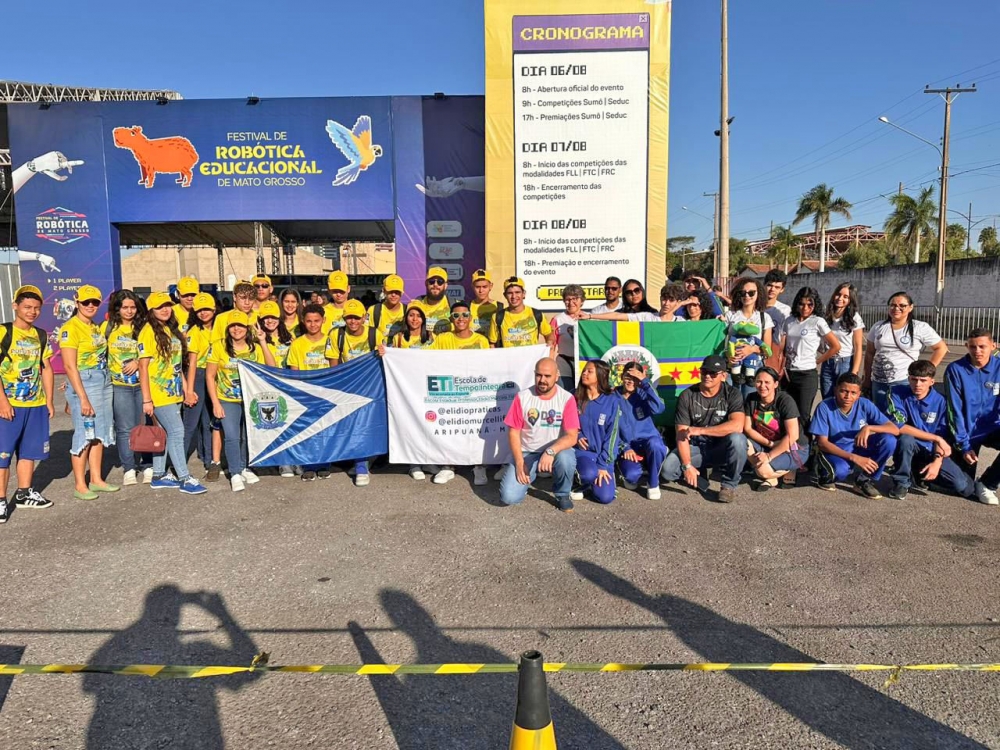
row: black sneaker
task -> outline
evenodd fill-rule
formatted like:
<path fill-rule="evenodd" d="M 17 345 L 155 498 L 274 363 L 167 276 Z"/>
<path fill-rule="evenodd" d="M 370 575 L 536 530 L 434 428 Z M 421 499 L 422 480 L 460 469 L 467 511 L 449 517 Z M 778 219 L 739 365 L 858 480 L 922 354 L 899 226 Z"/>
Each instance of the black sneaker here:
<path fill-rule="evenodd" d="M 314 471 L 303 471 L 301 478 L 302 481 L 315 481 L 317 477 L 317 473 Z"/>
<path fill-rule="evenodd" d="M 329 468 L 324 468 L 326 469 L 321 469 L 316 472 L 316 477 L 319 479 L 326 479 L 331 476 L 331 472 Z"/>
<path fill-rule="evenodd" d="M 864 496 L 870 499 L 882 499 L 882 495 L 875 484 L 873 480 L 859 480 L 856 484 L 857 490 Z"/>
<path fill-rule="evenodd" d="M 26 489 L 19 489 L 15 492 L 14 499 L 14 503 L 17 507 L 31 509 L 43 509 L 50 508 L 54 503 L 40 494 L 36 489 L 30 487 Z"/>
<path fill-rule="evenodd" d="M 0 524 L 6 523 L 10 516 L 11 509 L 6 499 L 0 499 Z"/>
<path fill-rule="evenodd" d="M 907 497 L 909 488 L 901 485 L 894 485 L 888 494 L 889 498 L 897 500 L 905 500 Z"/>

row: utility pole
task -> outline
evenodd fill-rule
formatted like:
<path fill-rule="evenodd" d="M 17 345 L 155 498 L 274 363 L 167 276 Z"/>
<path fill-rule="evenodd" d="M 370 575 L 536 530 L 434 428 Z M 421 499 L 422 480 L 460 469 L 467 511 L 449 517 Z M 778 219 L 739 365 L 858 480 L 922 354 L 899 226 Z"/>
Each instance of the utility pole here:
<path fill-rule="evenodd" d="M 728 278 L 730 269 L 729 246 L 730 220 L 729 153 L 728 61 L 728 0 L 721 0 L 721 88 L 720 129 L 719 133 L 720 143 L 719 219 L 719 261 L 717 273 L 722 279 Z"/>
<path fill-rule="evenodd" d="M 903 193 L 903 189 L 904 187 L 903 182 L 900 182 L 899 185 L 898 194 L 901 196 Z"/>
<path fill-rule="evenodd" d="M 969 210 L 967 218 L 968 222 L 967 239 L 967 247 L 966 249 L 967 253 L 971 252 L 971 242 L 972 220 L 972 209 L 973 205 L 971 201 L 969 205 Z"/>
<path fill-rule="evenodd" d="M 935 306 L 936 310 L 936 327 L 940 328 L 944 301 L 945 267 L 947 220 L 948 177 L 949 159 L 951 108 L 952 103 L 957 96 L 962 93 L 976 93 L 976 88 L 974 84 L 969 88 L 963 88 L 959 85 L 942 89 L 925 88 L 924 94 L 939 94 L 945 102 L 944 125 L 942 144 L 942 157 L 939 217 L 939 247 L 938 252 Z"/>
<path fill-rule="evenodd" d="M 719 252 L 719 237 L 720 239 L 719 225 L 720 215 L 719 196 L 719 192 L 704 192 L 702 197 L 714 197 L 713 228 L 713 274 L 718 277 L 720 265 L 719 264 L 720 259 Z M 717 277 L 715 283 L 721 283 Z"/>

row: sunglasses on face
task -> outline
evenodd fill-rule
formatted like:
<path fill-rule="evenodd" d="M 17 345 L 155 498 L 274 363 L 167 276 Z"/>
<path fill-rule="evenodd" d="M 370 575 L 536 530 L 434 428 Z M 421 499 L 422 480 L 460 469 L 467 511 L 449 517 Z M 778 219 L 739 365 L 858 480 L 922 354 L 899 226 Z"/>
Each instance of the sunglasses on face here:
<path fill-rule="evenodd" d="M 187 299 L 191 298 L 192 299 L 197 296 L 195 293 L 189 293 L 191 294 L 186 294 L 180 295 L 182 299 Z"/>
<path fill-rule="evenodd" d="M 642 292 L 642 287 L 635 287 L 633 288 L 629 288 L 624 290 L 624 294 L 629 295 L 637 294 Z"/>
<path fill-rule="evenodd" d="M 911 306 L 908 304 L 890 304 L 888 308 L 892 309 L 904 310 Z"/>
<path fill-rule="evenodd" d="M 708 378 L 714 378 L 723 376 L 726 373 L 722 372 L 716 372 L 711 371 L 703 373 L 703 377 Z"/>
<path fill-rule="evenodd" d="M 437 277 L 433 277 L 435 278 L 428 279 L 427 282 L 430 285 L 437 286 L 444 285 L 445 283 L 444 279 Z"/>
<path fill-rule="evenodd" d="M 739 292 L 738 291 L 738 295 L 745 297 L 754 297 L 757 295 L 757 291 L 753 289 L 750 290 L 743 290 Z"/>
<path fill-rule="evenodd" d="M 89 300 L 84 300 L 77 302 L 81 306 L 100 306 L 100 300 L 94 299 L 87 299 Z"/>
<path fill-rule="evenodd" d="M 254 284 L 255 288 L 260 289 L 265 289 L 270 288 L 270 284 Z"/>
<path fill-rule="evenodd" d="M 465 319 L 471 317 L 471 313 L 467 311 L 465 312 L 455 312 L 451 314 L 451 319 Z"/>
<path fill-rule="evenodd" d="M 610 292 L 619 291 L 621 287 L 615 286 L 605 286 L 604 289 L 605 292 Z"/>

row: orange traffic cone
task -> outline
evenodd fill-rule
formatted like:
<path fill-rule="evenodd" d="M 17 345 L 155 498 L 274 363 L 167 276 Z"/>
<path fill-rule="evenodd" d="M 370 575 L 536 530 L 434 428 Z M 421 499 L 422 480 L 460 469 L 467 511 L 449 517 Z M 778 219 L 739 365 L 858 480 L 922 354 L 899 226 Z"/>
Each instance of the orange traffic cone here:
<path fill-rule="evenodd" d="M 554 731 L 550 711 L 542 655 L 535 650 L 522 653 L 518 670 L 519 678 L 515 719 L 509 746 L 509 750 L 557 750 Z"/>

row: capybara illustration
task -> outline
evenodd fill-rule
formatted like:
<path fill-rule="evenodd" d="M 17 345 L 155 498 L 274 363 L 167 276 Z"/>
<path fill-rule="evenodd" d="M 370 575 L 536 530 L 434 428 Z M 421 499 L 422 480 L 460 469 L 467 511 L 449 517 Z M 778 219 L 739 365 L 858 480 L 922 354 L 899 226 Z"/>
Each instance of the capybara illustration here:
<path fill-rule="evenodd" d="M 138 184 L 144 185 L 147 189 L 153 187 L 157 173 L 172 174 L 180 174 L 176 182 L 185 188 L 190 186 L 193 176 L 193 168 L 200 158 L 192 143 L 185 137 L 177 136 L 151 139 L 144 135 L 140 125 L 129 127 L 116 127 L 113 131 L 113 137 L 116 147 L 131 151 L 140 168 L 140 179 Z"/>

